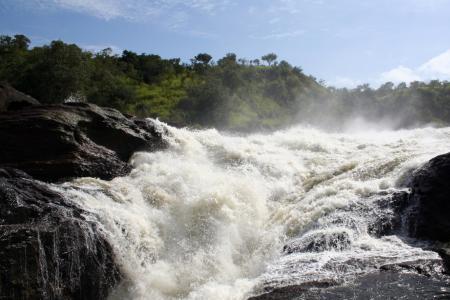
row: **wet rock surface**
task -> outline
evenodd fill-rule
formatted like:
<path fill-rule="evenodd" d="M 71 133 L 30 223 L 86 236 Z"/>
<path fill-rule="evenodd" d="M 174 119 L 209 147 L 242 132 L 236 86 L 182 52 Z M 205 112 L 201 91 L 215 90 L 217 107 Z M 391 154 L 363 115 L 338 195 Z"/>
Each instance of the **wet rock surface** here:
<path fill-rule="evenodd" d="M 112 249 L 101 230 L 95 216 L 87 212 L 40 180 L 50 182 L 59 182 L 73 178 L 89 176 L 107 180 L 126 174 L 132 167 L 127 163 L 135 151 L 160 149 L 166 146 L 157 127 L 150 121 L 127 117 L 116 110 L 83 103 L 72 103 L 57 105 L 39 105 L 27 96 L 9 87 L 0 86 L 0 295 L 0 299 L 106 299 L 112 288 L 118 284 L 122 276 L 115 262 Z"/>
<path fill-rule="evenodd" d="M 72 103 L 60 105 L 35 106 L 20 110 L 0 113 L 0 165 L 20 169 L 37 179 L 52 182 L 60 181 L 75 177 L 96 177 L 107 180 L 126 174 L 131 168 L 128 161 L 133 153 L 140 150 L 154 150 L 163 148 L 165 145 L 157 128 L 149 121 L 126 117 L 116 110 L 83 103 Z"/>
<path fill-rule="evenodd" d="M 366 211 L 369 220 L 368 229 L 369 234 L 376 237 L 380 237 L 397 233 L 402 232 L 403 222 L 403 217 L 402 213 L 408 204 L 409 193 L 405 191 L 400 191 L 392 194 L 379 196 L 374 203 L 377 209 L 375 210 L 368 208 Z M 384 213 L 376 213 L 381 211 Z"/>
<path fill-rule="evenodd" d="M 41 104 L 37 100 L 32 97 L 20 92 L 16 90 L 6 83 L 0 81 L 0 112 L 11 111 L 20 109 L 31 106 L 37 105 Z"/>
<path fill-rule="evenodd" d="M 300 238 L 296 239 L 292 241 L 288 244 L 284 246 L 283 253 L 290 254 L 298 252 L 319 252 L 332 250 L 336 250 L 341 251 L 349 248 L 351 243 L 349 234 L 344 231 L 342 232 L 320 232 L 309 234 Z"/>
<path fill-rule="evenodd" d="M 0 299 L 105 299 L 110 291 L 119 281 L 121 277 L 120 272 L 114 261 L 114 257 L 110 246 L 105 239 L 101 231 L 92 220 L 93 216 L 71 202 L 67 201 L 62 195 L 53 191 L 43 183 L 34 180 L 24 172 L 3 167 L 0 171 Z"/>
<path fill-rule="evenodd" d="M 410 184 L 411 192 L 409 199 L 409 207 L 406 208 L 403 216 L 406 220 L 406 228 L 410 236 L 420 239 L 430 241 L 435 243 L 433 249 L 438 252 L 444 262 L 445 272 L 450 275 L 450 251 L 449 249 L 450 237 L 450 153 L 435 157 L 415 172 Z"/>
<path fill-rule="evenodd" d="M 296 285 L 288 284 L 284 287 L 271 288 L 270 283 L 266 284 L 262 294 L 249 298 L 255 300 L 278 299 L 370 299 L 450 299 L 450 251 L 448 247 L 450 240 L 450 173 L 450 153 L 436 157 L 414 172 L 407 185 L 411 192 L 400 191 L 390 194 L 375 196 L 374 200 L 361 201 L 329 217 L 327 222 L 334 225 L 343 223 L 348 228 L 357 229 L 359 221 L 348 218 L 347 212 L 357 210 L 359 215 L 367 222 L 367 233 L 376 238 L 381 238 L 396 235 L 412 246 L 432 250 L 438 253 L 441 259 L 429 259 L 377 265 L 375 261 L 373 271 L 355 274 L 354 279 L 341 281 L 325 280 L 309 281 Z M 350 247 L 351 237 L 345 232 L 331 232 L 324 230 L 315 233 L 313 230 L 288 242 L 282 250 L 285 255 L 300 253 L 327 251 L 344 251 Z M 353 271 L 358 265 L 358 260 L 345 262 L 339 267 L 340 271 Z M 361 261 L 361 269 L 367 265 L 368 261 Z M 335 265 L 331 263 L 326 267 L 334 269 Z"/>
<path fill-rule="evenodd" d="M 408 228 L 410 235 L 418 238 L 443 242 L 450 242 L 450 153 L 448 153 L 434 158 L 415 172 L 413 179 L 410 185 L 411 189 L 411 193 L 409 201 L 410 206 L 406 212 L 408 221 Z"/>
<path fill-rule="evenodd" d="M 443 261 L 444 265 L 444 272 L 448 275 L 450 275 L 450 248 L 441 248 L 437 250 L 439 254 Z"/>
<path fill-rule="evenodd" d="M 274 289 L 268 292 L 261 295 L 252 297 L 247 300 L 285 300 L 296 299 L 301 296 L 305 294 L 308 290 L 313 289 L 322 289 L 331 287 L 337 284 L 331 280 L 329 281 L 323 281 L 307 282 L 299 285 L 289 286 Z"/>
<path fill-rule="evenodd" d="M 387 270 L 385 271 L 375 272 L 361 276 L 355 281 L 340 285 L 333 285 L 333 283 L 314 282 L 297 286 L 291 286 L 277 289 L 265 294 L 249 298 L 249 300 L 334 300 L 344 300 L 351 299 L 360 300 L 373 299 L 377 300 L 394 299 L 412 299 L 416 300 L 429 299 L 450 299 L 450 288 L 448 284 L 420 274 Z"/>

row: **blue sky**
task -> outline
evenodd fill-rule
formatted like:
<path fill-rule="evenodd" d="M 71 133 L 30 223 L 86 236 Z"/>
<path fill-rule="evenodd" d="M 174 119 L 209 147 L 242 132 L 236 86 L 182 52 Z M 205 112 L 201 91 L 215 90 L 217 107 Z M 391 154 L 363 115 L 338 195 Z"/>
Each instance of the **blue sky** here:
<path fill-rule="evenodd" d="M 325 81 L 330 85 L 351 87 L 367 81 L 375 86 L 385 81 L 393 82 L 437 79 L 450 80 L 450 0 L 130 0 L 0 0 L 0 34 L 10 34 L 23 33 L 31 38 L 35 46 L 57 39 L 76 43 L 86 49 L 94 50 L 111 47 L 119 54 L 122 49 L 158 54 L 165 58 L 179 57 L 186 61 L 200 52 L 207 52 L 217 60 L 228 52 L 234 52 L 240 57 L 252 59 L 273 51 L 293 65 L 302 67 L 305 72 Z"/>

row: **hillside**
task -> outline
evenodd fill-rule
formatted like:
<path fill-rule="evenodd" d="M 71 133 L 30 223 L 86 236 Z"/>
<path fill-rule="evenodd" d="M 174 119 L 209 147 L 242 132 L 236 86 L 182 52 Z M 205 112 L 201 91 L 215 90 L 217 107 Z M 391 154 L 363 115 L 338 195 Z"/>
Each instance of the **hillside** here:
<path fill-rule="evenodd" d="M 190 63 L 183 63 L 179 58 L 165 59 L 155 54 L 139 54 L 125 50 L 121 55 L 113 54 L 110 48 L 93 54 L 74 44 L 67 44 L 62 41 L 54 41 L 47 45 L 31 48 L 29 39 L 22 35 L 0 36 L 0 81 L 6 81 L 14 87 L 44 103 L 59 103 L 67 101 L 83 101 L 119 109 L 125 113 L 142 117 L 154 117 L 173 125 L 196 127 L 212 127 L 235 131 L 269 129 L 277 128 L 299 122 L 305 122 L 335 128 L 357 117 L 374 122 L 382 121 L 397 128 L 410 127 L 431 123 L 446 124 L 450 121 L 450 82 L 432 81 L 428 83 L 414 82 L 409 85 L 387 83 L 376 89 L 364 84 L 354 89 L 338 89 L 324 85 L 311 76 L 305 75 L 300 67 L 295 67 L 284 61 L 278 61 L 276 54 L 271 53 L 259 59 L 250 60 L 238 58 L 236 54 L 230 53 L 216 61 L 207 53 L 202 53 L 191 59 Z"/>

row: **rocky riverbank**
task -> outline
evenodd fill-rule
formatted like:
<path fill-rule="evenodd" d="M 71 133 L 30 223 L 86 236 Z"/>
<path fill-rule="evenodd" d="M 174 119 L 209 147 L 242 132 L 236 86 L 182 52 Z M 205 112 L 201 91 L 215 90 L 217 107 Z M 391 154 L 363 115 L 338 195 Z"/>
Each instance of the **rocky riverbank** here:
<path fill-rule="evenodd" d="M 0 293 L 0 299 L 106 299 L 110 291 L 121 279 L 120 269 L 116 264 L 112 250 L 100 228 L 91 220 L 95 217 L 50 188 L 45 182 L 59 182 L 78 177 L 96 177 L 108 180 L 126 174 L 131 168 L 128 161 L 133 153 L 139 150 L 151 151 L 165 147 L 159 131 L 148 121 L 125 116 L 116 110 L 80 103 L 42 106 L 35 100 L 2 84 L 0 88 Z"/>

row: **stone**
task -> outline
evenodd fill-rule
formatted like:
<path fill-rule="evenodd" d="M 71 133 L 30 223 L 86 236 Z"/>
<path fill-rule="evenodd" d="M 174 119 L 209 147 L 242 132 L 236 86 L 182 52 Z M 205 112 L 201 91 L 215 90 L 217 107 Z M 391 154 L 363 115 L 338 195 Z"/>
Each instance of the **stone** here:
<path fill-rule="evenodd" d="M 0 171 L 0 299 L 106 299 L 110 291 L 121 280 L 121 273 L 114 261 L 114 255 L 112 249 L 97 224 L 93 222 L 90 214 L 51 189 L 44 183 L 34 180 L 22 171 L 2 167 Z"/>
<path fill-rule="evenodd" d="M 131 168 L 128 162 L 133 153 L 140 150 L 151 151 L 164 148 L 165 144 L 162 138 L 162 132 L 150 121 L 126 117 L 117 110 L 84 103 L 70 103 L 59 105 L 48 105 L 36 106 L 21 110 L 0 113 L 0 165 L 25 171 L 34 178 L 49 182 L 57 182 L 66 180 L 76 177 L 95 177 L 107 180 L 127 174 Z"/>

